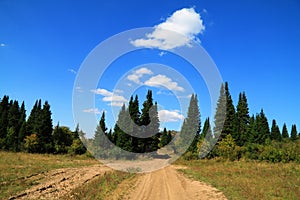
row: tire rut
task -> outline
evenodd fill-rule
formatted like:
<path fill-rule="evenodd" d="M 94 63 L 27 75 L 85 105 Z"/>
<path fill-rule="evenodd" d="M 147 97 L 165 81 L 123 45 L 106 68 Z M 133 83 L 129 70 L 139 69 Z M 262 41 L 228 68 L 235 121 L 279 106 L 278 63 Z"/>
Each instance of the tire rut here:
<path fill-rule="evenodd" d="M 97 165 L 93 166 L 77 168 L 69 168 L 53 170 L 45 173 L 41 173 L 37 175 L 31 176 L 26 180 L 38 182 L 36 183 L 38 184 L 16 195 L 9 198 L 10 200 L 21 199 L 58 199 L 64 196 L 74 189 L 101 175 L 108 171 L 111 171 L 111 169 L 102 165 Z"/>

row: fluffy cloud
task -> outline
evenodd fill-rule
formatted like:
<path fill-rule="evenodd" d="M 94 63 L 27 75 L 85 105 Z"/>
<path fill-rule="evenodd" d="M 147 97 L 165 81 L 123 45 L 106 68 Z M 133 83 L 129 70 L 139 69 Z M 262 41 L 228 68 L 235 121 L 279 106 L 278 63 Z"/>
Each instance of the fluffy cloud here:
<path fill-rule="evenodd" d="M 126 102 L 127 100 L 126 101 L 125 97 L 118 95 L 114 95 L 110 96 L 105 96 L 103 99 L 103 101 L 108 102 Z"/>
<path fill-rule="evenodd" d="M 149 75 L 153 74 L 153 72 L 147 68 L 143 67 L 144 68 L 141 68 L 137 70 L 136 70 L 131 74 L 127 76 L 127 79 L 134 82 L 138 84 L 141 84 L 140 79 L 141 78 L 145 75 Z"/>
<path fill-rule="evenodd" d="M 105 89 L 99 88 L 95 90 L 91 90 L 92 93 L 98 94 L 103 96 L 102 100 L 105 102 L 111 102 L 110 105 L 113 106 L 117 106 L 119 107 L 123 105 L 123 103 L 127 102 L 127 99 L 124 97 L 120 95 L 114 93 Z M 115 90 L 119 93 L 120 93 L 123 91 L 119 90 Z"/>
<path fill-rule="evenodd" d="M 175 47 L 190 46 L 192 41 L 199 40 L 195 37 L 204 31 L 205 27 L 199 13 L 195 12 L 194 8 L 183 8 L 183 9 L 175 11 L 170 17 L 166 19 L 166 21 L 159 24 L 154 27 L 154 32 L 146 34 L 146 38 L 136 39 L 130 43 L 137 47 L 158 48 L 166 50 L 177 48 Z"/>
<path fill-rule="evenodd" d="M 5 47 L 6 45 L 7 44 L 1 43 L 0 42 L 0 47 Z"/>
<path fill-rule="evenodd" d="M 104 96 L 112 96 L 113 94 L 113 92 L 111 92 L 105 89 L 101 89 L 99 88 L 95 90 L 92 90 L 90 91 L 96 94 L 98 94 Z"/>
<path fill-rule="evenodd" d="M 179 91 L 183 92 L 184 90 L 184 88 L 180 86 L 179 86 L 177 82 L 172 81 L 172 79 L 164 75 L 159 74 L 157 75 L 152 77 L 144 83 L 145 85 L 155 87 L 165 87 L 170 90 L 175 91 Z"/>
<path fill-rule="evenodd" d="M 74 74 L 78 73 L 73 69 L 69 68 L 68 71 L 73 74 Z"/>
<path fill-rule="evenodd" d="M 175 122 L 180 121 L 184 119 L 184 116 L 181 114 L 180 114 L 178 110 L 171 111 L 169 110 L 159 110 L 158 113 L 159 118 L 160 122 Z"/>
<path fill-rule="evenodd" d="M 86 109 L 82 111 L 86 113 L 100 114 L 100 110 L 99 112 L 98 108 L 92 108 L 90 109 Z"/>

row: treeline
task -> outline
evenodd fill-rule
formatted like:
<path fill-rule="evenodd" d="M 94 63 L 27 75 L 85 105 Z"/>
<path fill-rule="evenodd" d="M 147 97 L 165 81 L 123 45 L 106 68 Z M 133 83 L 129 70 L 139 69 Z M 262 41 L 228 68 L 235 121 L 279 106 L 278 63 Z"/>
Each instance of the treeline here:
<path fill-rule="evenodd" d="M 77 125 L 76 130 L 72 131 L 67 127 L 57 125 L 53 130 L 50 106 L 46 100 L 43 105 L 41 100 L 36 101 L 27 120 L 26 117 L 25 103 L 23 101 L 20 107 L 18 100 L 9 100 L 9 96 L 4 96 L 0 101 L 0 150 L 4 150 L 16 152 L 21 152 L 19 151 L 34 153 L 65 153 L 80 154 L 85 153 L 86 150 L 80 139 L 80 135 L 84 135 Z"/>
<path fill-rule="evenodd" d="M 214 119 L 214 128 L 212 129 L 209 117 L 206 119 L 202 129 L 200 118 L 200 113 L 197 95 L 192 95 L 188 109 L 187 117 L 185 118 L 179 133 L 180 137 L 173 141 L 173 149 L 174 153 L 185 151 L 183 158 L 188 159 L 197 159 L 203 155 L 207 158 L 215 158 L 220 157 L 232 160 L 246 159 L 265 160 L 273 162 L 286 162 L 293 161 L 300 162 L 300 141 L 298 132 L 295 124 L 293 125 L 290 134 L 285 123 L 281 130 L 274 119 L 271 126 L 263 110 L 261 110 L 258 114 L 250 116 L 249 111 L 247 98 L 245 92 L 240 93 L 237 105 L 234 106 L 227 82 L 221 87 L 216 113 Z M 159 133 L 159 122 L 157 108 L 157 103 L 153 103 L 152 95 L 152 91 L 149 89 L 143 107 L 140 112 L 139 106 L 138 96 L 131 97 L 127 109 L 124 104 L 118 116 L 118 119 L 113 130 L 108 130 L 105 124 L 105 113 L 103 113 L 93 139 L 88 142 L 93 146 L 92 153 L 105 155 L 105 152 L 98 148 L 102 146 L 110 148 L 111 143 L 105 145 L 103 135 L 109 139 L 114 144 L 126 151 L 139 153 L 155 151 L 160 148 L 168 144 L 174 138 L 170 131 L 165 130 Z M 187 144 L 187 141 L 193 141 L 192 143 Z M 145 137 L 150 134 L 152 137 Z M 116 154 L 110 156 L 117 156 L 117 151 Z"/>
<path fill-rule="evenodd" d="M 265 160 L 273 162 L 284 162 L 295 161 L 300 162 L 300 140 L 296 125 L 292 125 L 290 134 L 287 129 L 286 124 L 280 129 L 275 119 L 272 120 L 272 124 L 270 125 L 263 109 L 258 114 L 250 116 L 247 99 L 245 92 L 240 93 L 237 105 L 235 108 L 229 89 L 227 81 L 221 88 L 214 120 L 215 125 L 212 131 L 210 127 L 209 119 L 206 120 L 204 127 L 204 131 L 197 142 L 197 147 L 188 152 L 183 156 L 187 159 L 196 159 L 199 153 L 206 155 L 207 153 L 207 158 L 221 157 L 232 160 L 245 159 Z M 216 143 L 213 147 L 209 145 Z M 205 138 L 208 133 L 209 137 Z"/>
<path fill-rule="evenodd" d="M 105 113 L 103 112 L 100 120 L 95 132 L 94 138 L 88 142 L 87 146 L 91 147 L 90 149 L 96 156 L 101 154 L 101 158 L 107 156 L 104 151 L 102 147 L 106 148 L 110 148 L 112 144 L 121 148 L 126 151 L 138 153 L 153 152 L 169 143 L 172 139 L 171 131 L 167 131 L 166 127 L 161 133 L 159 129 L 160 125 L 158 116 L 157 103 L 153 103 L 152 91 L 148 90 L 146 97 L 146 100 L 142 103 L 143 107 L 140 111 L 139 104 L 139 100 L 137 94 L 135 97 L 131 96 L 127 109 L 124 103 L 118 115 L 118 119 L 113 129 L 108 131 L 105 122 Z M 115 155 L 109 155 L 118 158 L 118 152 L 115 152 Z M 107 142 L 104 137 L 107 137 L 111 143 Z"/>

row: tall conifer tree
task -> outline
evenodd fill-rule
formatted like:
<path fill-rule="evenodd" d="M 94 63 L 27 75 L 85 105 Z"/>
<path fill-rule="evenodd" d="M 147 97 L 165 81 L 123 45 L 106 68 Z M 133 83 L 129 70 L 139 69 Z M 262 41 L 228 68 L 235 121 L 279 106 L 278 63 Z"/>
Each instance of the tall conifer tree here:
<path fill-rule="evenodd" d="M 296 139 L 297 141 L 297 129 L 295 124 L 292 125 L 291 134 L 291 140 L 295 141 Z"/>
<path fill-rule="evenodd" d="M 242 93 L 240 93 L 237 107 L 236 118 L 237 122 L 236 127 L 236 131 L 232 136 L 235 141 L 237 145 L 242 146 L 246 143 L 248 139 L 248 134 L 247 136 L 249 121 L 250 121 L 249 110 L 246 96 L 244 92 Z"/>
<path fill-rule="evenodd" d="M 229 91 L 228 82 L 225 82 L 225 87 L 226 105 L 226 115 L 223 128 L 222 130 L 221 137 L 223 138 L 227 136 L 229 134 L 233 135 L 235 133 L 236 129 L 236 114 L 231 95 Z"/>
<path fill-rule="evenodd" d="M 226 95 L 224 87 L 224 84 L 222 84 L 220 90 L 219 98 L 217 104 L 216 112 L 214 118 L 214 127 L 213 131 L 214 137 L 220 141 L 224 138 L 224 135 L 221 134 L 223 129 L 224 123 L 226 116 Z"/>
<path fill-rule="evenodd" d="M 270 138 L 272 140 L 281 141 L 281 135 L 280 130 L 277 124 L 275 119 L 273 119 L 272 124 Z"/>
<path fill-rule="evenodd" d="M 287 127 L 285 123 L 284 124 L 282 130 L 282 138 L 289 138 L 289 135 Z"/>

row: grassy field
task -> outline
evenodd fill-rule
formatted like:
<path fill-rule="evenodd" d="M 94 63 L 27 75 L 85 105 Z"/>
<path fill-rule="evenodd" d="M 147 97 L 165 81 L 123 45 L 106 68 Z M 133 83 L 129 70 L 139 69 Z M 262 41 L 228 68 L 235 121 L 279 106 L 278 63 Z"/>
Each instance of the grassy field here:
<path fill-rule="evenodd" d="M 65 196 L 62 200 L 67 200 L 71 199 L 76 200 L 84 200 L 105 199 L 113 199 L 114 192 L 122 181 L 134 178 L 135 174 L 118 171 L 112 171 L 114 172 L 106 173 L 105 175 L 93 180 L 93 181 L 89 182 L 81 187 L 74 190 L 69 195 Z"/>
<path fill-rule="evenodd" d="M 222 191 L 228 199 L 251 199 L 256 200 L 258 199 L 263 200 L 278 199 L 295 200 L 300 199 L 300 165 L 295 163 L 290 163 L 286 164 L 280 163 L 275 164 L 263 162 L 245 161 L 233 162 L 218 160 L 185 161 L 181 160 L 176 162 L 178 164 L 188 166 L 188 168 L 181 170 L 190 177 L 208 183 Z"/>
<path fill-rule="evenodd" d="M 189 167 L 181 170 L 188 176 L 201 181 L 206 182 L 219 189 L 225 194 L 228 199 L 261 199 L 259 200 L 280 199 L 292 200 L 300 199 L 300 165 L 295 163 L 277 163 L 275 164 L 263 162 L 246 161 L 232 162 L 220 160 L 210 160 L 188 161 L 180 160 L 175 163 Z M 72 157 L 68 155 L 48 155 L 0 152 L 0 199 L 6 199 L 10 196 L 15 194 L 30 187 L 37 183 L 26 181 L 26 177 L 35 174 L 49 171 L 54 169 L 85 166 L 99 164 L 99 162 L 85 156 L 78 156 Z M 97 178 L 86 184 L 82 187 L 76 189 L 68 196 L 64 199 L 104 199 L 124 180 L 131 179 L 135 175 L 128 173 L 113 171 Z"/>
<path fill-rule="evenodd" d="M 85 156 L 76 156 L 72 157 L 69 155 L 58 155 L 36 154 L 19 153 L 3 152 L 0 151 L 0 199 L 5 199 L 14 194 L 18 192 L 26 189 L 35 184 L 34 182 L 29 182 L 25 181 L 25 177 L 35 174 L 49 171 L 49 170 L 62 168 L 86 166 L 90 165 L 99 164 L 97 160 L 92 159 Z"/>

